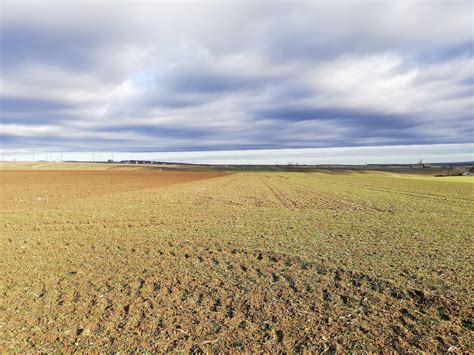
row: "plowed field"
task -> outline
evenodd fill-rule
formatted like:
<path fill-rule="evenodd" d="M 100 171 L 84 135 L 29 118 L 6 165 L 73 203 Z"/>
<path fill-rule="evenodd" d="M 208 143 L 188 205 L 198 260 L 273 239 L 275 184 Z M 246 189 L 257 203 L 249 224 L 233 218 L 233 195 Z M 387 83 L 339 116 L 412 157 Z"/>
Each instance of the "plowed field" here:
<path fill-rule="evenodd" d="M 205 351 L 343 351 L 356 350 L 441 351 L 473 351 L 472 240 L 474 190 L 472 180 L 440 179 L 379 173 L 234 173 L 131 171 L 47 171 L 25 170 L 21 171 L 0 171 L 1 193 L 0 218 L 1 307 L 0 348 L 10 351 L 77 351 L 96 350 Z"/>

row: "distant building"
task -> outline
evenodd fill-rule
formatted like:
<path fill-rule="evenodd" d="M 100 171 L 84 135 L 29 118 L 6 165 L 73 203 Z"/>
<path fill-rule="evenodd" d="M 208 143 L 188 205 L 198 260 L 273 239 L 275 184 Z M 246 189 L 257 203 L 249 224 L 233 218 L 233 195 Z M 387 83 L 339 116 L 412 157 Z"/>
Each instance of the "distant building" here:
<path fill-rule="evenodd" d="M 464 176 L 474 176 L 474 167 L 468 167 L 468 169 L 467 170 L 462 172 L 461 175 Z"/>
<path fill-rule="evenodd" d="M 452 166 L 448 168 L 446 175 L 449 176 L 474 176 L 474 167 L 472 166 Z"/>

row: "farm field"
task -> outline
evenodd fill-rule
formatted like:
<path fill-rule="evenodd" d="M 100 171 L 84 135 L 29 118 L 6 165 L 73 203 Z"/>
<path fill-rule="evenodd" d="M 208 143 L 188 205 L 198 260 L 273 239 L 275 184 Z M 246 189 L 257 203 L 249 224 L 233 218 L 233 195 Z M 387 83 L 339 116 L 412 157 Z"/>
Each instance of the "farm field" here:
<path fill-rule="evenodd" d="M 0 171 L 0 295 L 0 350 L 37 352 L 102 350 L 107 351 L 275 351 L 279 352 L 373 350 L 473 352 L 473 309 L 472 256 L 474 181 L 471 177 L 445 178 L 378 172 L 327 171 L 314 173 L 260 172 L 246 173 L 161 171 L 148 169 L 93 169 L 86 165 L 79 170 L 65 170 L 59 165 L 42 167 L 24 166 L 19 171 L 9 167 Z"/>

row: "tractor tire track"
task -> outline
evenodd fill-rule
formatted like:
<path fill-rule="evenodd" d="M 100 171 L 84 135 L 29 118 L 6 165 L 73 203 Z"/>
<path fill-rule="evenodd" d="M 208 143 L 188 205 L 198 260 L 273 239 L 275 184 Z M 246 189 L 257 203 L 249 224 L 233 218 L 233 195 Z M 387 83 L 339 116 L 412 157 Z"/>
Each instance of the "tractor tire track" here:
<path fill-rule="evenodd" d="M 293 198 L 288 194 L 278 189 L 267 181 L 264 180 L 266 179 L 261 178 L 262 183 L 266 186 L 271 193 L 280 201 L 282 205 L 288 209 L 300 209 L 308 207 Z"/>

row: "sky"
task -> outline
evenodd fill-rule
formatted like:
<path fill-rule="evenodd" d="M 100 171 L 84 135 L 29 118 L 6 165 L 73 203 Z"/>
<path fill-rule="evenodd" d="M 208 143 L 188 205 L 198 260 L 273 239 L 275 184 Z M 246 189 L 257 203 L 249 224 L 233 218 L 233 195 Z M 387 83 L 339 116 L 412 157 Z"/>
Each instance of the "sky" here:
<path fill-rule="evenodd" d="M 300 148 L 314 148 L 311 162 L 327 162 L 325 152 L 336 162 L 341 154 L 347 156 L 345 163 L 365 161 L 378 162 L 393 160 L 401 150 L 400 159 L 418 161 L 423 155 L 439 161 L 473 158 L 474 106 L 474 1 L 314 1 L 310 2 L 234 1 L 183 2 L 97 1 L 10 1 L 0 0 L 0 152 L 2 156 L 29 159 L 33 153 L 58 156 L 59 152 L 88 159 L 91 152 L 163 158 L 204 159 L 220 156 L 221 162 L 250 159 L 254 151 L 262 162 L 271 159 L 305 161 L 308 151 Z"/>

